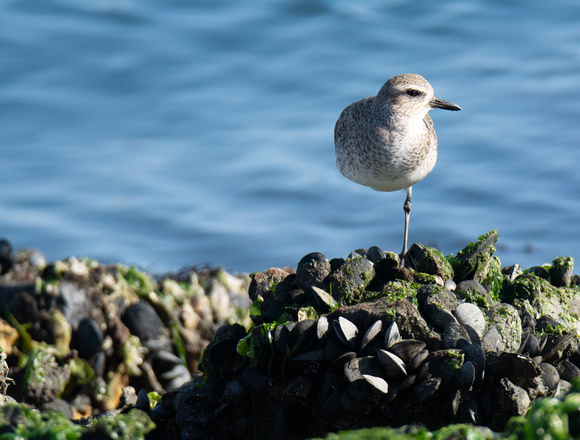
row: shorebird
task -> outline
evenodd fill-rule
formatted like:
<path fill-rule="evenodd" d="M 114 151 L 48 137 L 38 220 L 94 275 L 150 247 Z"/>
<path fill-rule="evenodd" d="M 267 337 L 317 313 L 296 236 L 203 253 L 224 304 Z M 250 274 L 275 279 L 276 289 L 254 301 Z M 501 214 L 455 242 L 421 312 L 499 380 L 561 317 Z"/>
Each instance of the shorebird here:
<path fill-rule="evenodd" d="M 405 215 L 403 249 L 400 255 L 401 267 L 405 266 L 409 222 L 411 207 L 412 186 L 424 178 L 434 168 L 437 157 L 437 138 L 432 120 L 428 112 L 433 108 L 457 111 L 462 109 L 455 104 L 435 97 L 432 86 L 422 76 L 415 74 L 402 74 L 390 78 L 382 87 L 376 96 L 365 98 L 346 107 L 342 112 L 335 126 L 334 136 L 337 167 L 344 176 L 353 181 L 379 191 L 395 191 L 405 189 L 406 199 L 403 206 Z"/>

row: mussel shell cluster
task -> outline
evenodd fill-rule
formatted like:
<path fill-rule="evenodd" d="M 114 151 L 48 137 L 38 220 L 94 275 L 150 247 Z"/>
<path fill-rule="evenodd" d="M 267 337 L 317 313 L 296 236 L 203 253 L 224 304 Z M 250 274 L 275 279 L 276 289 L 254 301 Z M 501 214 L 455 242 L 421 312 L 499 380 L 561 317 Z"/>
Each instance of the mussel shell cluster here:
<path fill-rule="evenodd" d="M 573 298 L 580 292 L 571 259 L 556 259 L 549 267 L 524 272 L 517 266 L 502 268 L 494 252 L 498 233 L 491 231 L 453 257 L 445 258 L 440 252 L 418 245 L 411 246 L 409 268 L 400 268 L 398 256 L 375 247 L 353 251 L 348 259 L 327 260 L 320 252 L 307 255 L 299 263 L 295 275 L 275 268 L 252 276 L 249 294 L 254 303 L 252 316 L 255 326 L 248 331 L 236 324 L 222 327 L 205 351 L 202 363 L 205 376 L 167 394 L 159 410 L 165 414 L 161 424 L 176 438 L 302 438 L 366 426 L 396 426 L 418 422 L 432 429 L 452 423 L 463 422 L 503 429 L 510 417 L 524 414 L 537 397 L 562 395 L 580 373 L 580 357 L 575 330 Z"/>
<path fill-rule="evenodd" d="M 6 370 L 2 373 L 15 381 L 0 384 L 10 398 L 42 411 L 59 411 L 72 418 L 95 416 L 137 402 L 139 390 L 155 391 L 161 394 L 181 386 L 200 373 L 197 366 L 202 351 L 213 338 L 217 328 L 231 320 L 249 320 L 248 309 L 251 303 L 247 295 L 249 281 L 246 276 L 233 276 L 220 269 L 187 268 L 177 273 L 154 277 L 138 269 L 117 264 L 105 265 L 87 258 L 73 258 L 48 262 L 40 251 L 33 249 L 15 251 L 7 240 L 0 238 L 0 342 Z"/>

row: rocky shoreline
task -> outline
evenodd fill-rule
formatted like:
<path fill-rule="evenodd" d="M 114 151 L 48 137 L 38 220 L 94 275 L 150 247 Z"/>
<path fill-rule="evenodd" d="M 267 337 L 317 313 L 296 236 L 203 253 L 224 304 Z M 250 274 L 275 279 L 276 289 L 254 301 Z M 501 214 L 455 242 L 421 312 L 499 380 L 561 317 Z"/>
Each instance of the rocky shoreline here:
<path fill-rule="evenodd" d="M 247 276 L 234 276 L 220 269 L 192 268 L 158 277 L 121 265 L 102 265 L 93 260 L 72 258 L 47 264 L 40 252 L 33 250 L 14 252 L 7 241 L 0 242 L 0 345 L 3 349 L 2 391 L 8 402 L 0 409 L 2 432 L 17 432 L 17 425 L 42 427 L 56 420 L 80 438 L 123 432 L 128 438 L 173 439 L 269 438 L 292 439 L 320 437 L 356 438 L 357 432 L 330 433 L 376 427 L 359 434 L 363 438 L 425 438 L 432 436 L 463 438 L 530 438 L 538 428 L 556 438 L 580 437 L 580 352 L 578 342 L 580 306 L 580 277 L 573 274 L 573 258 L 557 257 L 551 264 L 524 269 L 516 265 L 504 268 L 494 254 L 497 232 L 492 230 L 451 257 L 417 243 L 409 249 L 410 268 L 400 268 L 397 254 L 374 247 L 353 251 L 347 259 L 330 259 L 316 251 L 300 259 L 295 272 L 275 268 Z"/>

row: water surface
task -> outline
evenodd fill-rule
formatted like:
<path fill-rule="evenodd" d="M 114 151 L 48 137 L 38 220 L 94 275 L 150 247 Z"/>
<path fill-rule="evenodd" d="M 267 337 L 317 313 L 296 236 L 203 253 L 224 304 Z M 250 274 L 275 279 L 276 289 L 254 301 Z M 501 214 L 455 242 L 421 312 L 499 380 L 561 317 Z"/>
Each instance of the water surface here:
<path fill-rule="evenodd" d="M 347 256 L 351 249 L 374 245 L 399 252 L 402 242 L 404 192 L 380 193 L 348 181 L 334 165 L 333 127 L 343 107 L 356 100 L 376 94 L 385 80 L 398 73 L 417 72 L 431 81 L 437 96 L 461 105 L 463 112 L 431 111 L 439 137 L 439 159 L 435 170 L 414 188 L 409 239 L 454 252 L 490 229 L 499 229 L 499 253 L 503 264 L 537 265 L 562 255 L 580 257 L 580 147 L 580 4 L 562 0 L 501 2 L 351 1 L 150 1 L 0 1 L 0 147 L 1 151 L 0 234 L 20 247 L 37 246 L 51 259 L 85 255 L 107 262 L 118 261 L 160 272 L 200 263 L 222 265 L 233 271 L 258 271 L 273 266 L 294 266 L 307 252 L 320 251 L 330 257 Z"/>

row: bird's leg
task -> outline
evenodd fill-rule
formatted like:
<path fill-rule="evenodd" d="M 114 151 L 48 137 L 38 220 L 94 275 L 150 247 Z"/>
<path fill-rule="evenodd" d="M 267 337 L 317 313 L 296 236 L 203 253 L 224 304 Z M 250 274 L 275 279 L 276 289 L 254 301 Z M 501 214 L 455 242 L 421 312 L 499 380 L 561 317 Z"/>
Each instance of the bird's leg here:
<path fill-rule="evenodd" d="M 403 208 L 405 214 L 404 233 L 403 249 L 400 255 L 400 267 L 404 267 L 406 258 L 407 250 L 408 229 L 411 209 L 411 205 L 412 187 L 408 187 L 410 188 L 406 188 L 406 194 L 407 194 L 405 202 Z"/>

